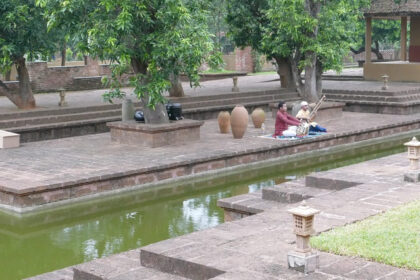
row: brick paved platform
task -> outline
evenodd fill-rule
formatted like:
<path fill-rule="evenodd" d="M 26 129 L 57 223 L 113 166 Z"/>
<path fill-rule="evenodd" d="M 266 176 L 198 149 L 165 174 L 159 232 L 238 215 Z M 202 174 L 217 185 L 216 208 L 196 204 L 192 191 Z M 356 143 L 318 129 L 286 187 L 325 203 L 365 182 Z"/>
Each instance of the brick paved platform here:
<path fill-rule="evenodd" d="M 23 144 L 21 148 L 0 151 L 0 201 L 2 207 L 17 212 L 31 211 L 40 206 L 56 202 L 68 201 L 102 193 L 111 193 L 132 188 L 140 188 L 160 181 L 173 179 L 185 176 L 193 176 L 207 172 L 281 157 L 335 146 L 393 135 L 401 133 L 403 140 L 420 133 L 420 115 L 399 116 L 351 113 L 345 113 L 341 118 L 321 123 L 329 129 L 330 133 L 316 138 L 293 141 L 282 141 L 259 138 L 261 130 L 252 128 L 251 120 L 245 137 L 240 140 L 233 139 L 231 135 L 219 134 L 216 121 L 206 121 L 201 130 L 201 140 L 176 146 L 151 149 L 128 145 L 112 143 L 109 134 L 102 134 Z M 269 118 L 266 123 L 267 129 L 274 127 L 273 120 Z"/>
<path fill-rule="evenodd" d="M 286 258 L 288 251 L 294 248 L 294 240 L 292 216 L 286 211 L 300 204 L 289 202 L 264 201 L 260 192 L 222 200 L 218 204 L 225 207 L 248 209 L 258 209 L 260 213 L 245 218 L 222 224 L 212 228 L 149 245 L 142 248 L 36 277 L 30 280 L 72 279 L 77 280 L 93 279 L 97 280 L 162 279 L 183 279 L 168 277 L 185 277 L 189 279 L 241 280 L 308 279 L 330 280 L 334 279 L 385 280 L 415 280 L 420 279 L 420 271 L 411 271 L 354 257 L 339 256 L 327 253 L 320 253 L 320 268 L 313 274 L 305 275 L 288 269 Z M 363 219 L 420 198 L 420 189 L 418 184 L 402 182 L 403 175 L 409 164 L 404 153 L 311 175 L 309 179 L 293 182 L 297 186 L 296 193 L 307 187 L 306 193 L 313 197 L 307 200 L 308 205 L 322 211 L 315 219 L 314 226 L 318 233 Z M 327 185 L 339 187 L 320 188 Z M 282 186 L 274 186 L 274 191 Z"/>

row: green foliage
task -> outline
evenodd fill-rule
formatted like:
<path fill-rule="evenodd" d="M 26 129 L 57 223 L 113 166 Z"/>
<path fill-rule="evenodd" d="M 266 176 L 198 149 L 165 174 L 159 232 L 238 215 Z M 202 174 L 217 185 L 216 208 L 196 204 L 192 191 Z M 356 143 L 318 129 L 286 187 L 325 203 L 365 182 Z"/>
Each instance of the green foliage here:
<path fill-rule="evenodd" d="M 55 43 L 56 37 L 55 33 L 47 34 L 47 24 L 42 15 L 43 10 L 35 6 L 35 0 L 9 0 L 0 2 L 0 70 L 7 71 L 16 60 L 25 56 L 31 59 L 43 57 L 47 57 L 54 52 L 56 47 Z"/>
<path fill-rule="evenodd" d="M 84 59 L 84 57 L 82 53 L 81 52 L 77 52 L 76 55 L 75 59 L 78 61 L 83 61 Z"/>
<path fill-rule="evenodd" d="M 238 46 L 249 46 L 258 51 L 265 54 L 270 58 L 278 56 L 287 58 L 301 54 L 300 68 L 304 68 L 305 63 L 304 54 L 309 51 L 316 52 L 318 60 L 322 63 L 324 70 L 341 68 L 343 56 L 347 55 L 350 46 L 357 34 L 356 23 L 361 19 L 361 7 L 365 6 L 368 1 L 364 0 L 349 1 L 343 0 L 322 1 L 320 12 L 317 18 L 310 15 L 305 8 L 306 0 L 265 0 L 261 1 L 253 0 L 234 0 L 229 2 L 227 20 L 231 26 L 230 34 Z M 315 30 L 317 34 L 313 36 Z"/>
<path fill-rule="evenodd" d="M 374 19 L 372 22 L 372 42 L 377 42 L 381 45 L 393 46 L 400 42 L 401 26 L 400 21 L 396 20 L 384 20 Z M 355 42 L 352 44 L 355 48 L 364 47 L 365 43 L 365 32 L 366 34 L 365 21 L 361 20 L 357 22 L 356 28 L 357 36 Z"/>
<path fill-rule="evenodd" d="M 115 87 L 105 96 L 109 100 L 115 97 L 120 97 L 124 95 L 119 89 L 121 76 L 131 68 L 136 73 L 130 82 L 135 89 L 134 91 L 138 97 L 147 99 L 146 104 L 153 109 L 156 104 L 165 102 L 162 93 L 170 87 L 169 77 L 172 73 L 178 75 L 183 72 L 189 77 L 192 86 L 197 86 L 199 80 L 198 69 L 204 61 L 211 58 L 214 51 L 213 42 L 207 26 L 208 15 L 199 1 L 166 0 L 142 0 L 138 1 L 126 0 L 77 0 L 71 1 L 49 0 L 38 0 L 39 4 L 49 9 L 49 23 L 51 27 L 64 24 L 70 27 L 74 36 L 78 37 L 78 49 L 103 59 L 109 59 L 119 65 L 112 68 L 113 72 L 111 78 Z"/>
<path fill-rule="evenodd" d="M 385 263 L 390 265 L 420 270 L 420 241 L 419 237 L 420 227 L 420 202 L 418 201 L 390 211 L 382 215 L 376 216 L 354 224 L 339 228 L 334 229 L 311 239 L 312 246 L 319 249 L 341 255 L 360 256 L 375 261 Z"/>
<path fill-rule="evenodd" d="M 251 53 L 252 58 L 254 67 L 253 68 L 253 73 L 261 72 L 264 62 L 262 56 L 258 51 L 254 50 L 252 50 Z"/>
<path fill-rule="evenodd" d="M 73 56 L 74 54 L 71 48 L 67 48 L 66 51 L 66 59 L 67 61 L 71 61 L 73 60 Z"/>

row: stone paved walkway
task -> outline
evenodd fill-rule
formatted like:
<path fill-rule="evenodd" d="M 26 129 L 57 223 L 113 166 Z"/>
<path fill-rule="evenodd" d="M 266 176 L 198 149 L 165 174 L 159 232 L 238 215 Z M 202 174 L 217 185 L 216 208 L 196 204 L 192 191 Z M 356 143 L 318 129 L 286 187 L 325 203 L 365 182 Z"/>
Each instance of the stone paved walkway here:
<path fill-rule="evenodd" d="M 229 134 L 219 134 L 216 121 L 206 121 L 201 130 L 201 141 L 175 146 L 169 146 L 152 149 L 114 143 L 111 142 L 109 133 L 23 144 L 19 149 L 12 149 L 0 150 L 0 189 L 7 192 L 24 193 L 35 191 L 41 191 L 50 186 L 84 181 L 90 178 L 100 178 L 105 176 L 129 174 L 134 171 L 151 169 L 161 166 L 170 166 L 179 162 L 191 161 L 218 156 L 223 157 L 245 151 L 280 146 L 286 144 L 286 142 L 260 138 L 256 136 L 263 134 L 261 129 L 255 129 L 250 121 L 248 131 L 243 139 L 237 141 Z M 344 112 L 343 116 L 338 119 L 326 121 L 322 124 L 329 129 L 330 134 L 347 133 L 360 129 L 374 128 L 378 126 L 420 119 L 420 114 L 407 116 L 369 114 Z M 268 134 L 273 132 L 274 122 L 269 115 L 266 124 Z"/>
<path fill-rule="evenodd" d="M 150 269 L 140 264 L 180 275 L 189 275 L 190 279 L 207 279 L 203 275 L 211 273 L 222 273 L 211 280 L 256 280 L 293 279 L 348 280 L 352 279 L 365 280 L 420 280 L 420 272 L 402 269 L 356 257 L 347 257 L 324 253 L 320 253 L 320 268 L 313 274 L 306 275 L 287 269 L 286 253 L 294 247 L 294 235 L 292 231 L 292 217 L 286 210 L 299 205 L 266 201 L 258 204 L 257 200 L 261 200 L 261 192 L 238 197 L 235 202 L 246 207 L 254 207 L 242 197 L 247 196 L 254 200 L 255 207 L 263 206 L 265 212 L 239 220 L 222 224 L 213 228 L 153 244 L 139 249 L 97 260 L 74 267 L 74 276 L 71 268 L 32 278 L 33 280 L 72 279 L 76 280 L 89 279 L 128 280 L 133 279 L 166 279 L 159 270 L 150 278 Z M 420 199 L 420 184 L 404 183 L 402 177 L 409 164 L 404 153 L 312 175 L 316 180 L 338 180 L 355 182 L 359 184 L 342 190 L 324 191 L 308 200 L 307 204 L 322 211 L 315 219 L 315 228 L 318 233 L 366 218 L 414 200 Z M 314 188 L 315 184 L 307 187 Z"/>

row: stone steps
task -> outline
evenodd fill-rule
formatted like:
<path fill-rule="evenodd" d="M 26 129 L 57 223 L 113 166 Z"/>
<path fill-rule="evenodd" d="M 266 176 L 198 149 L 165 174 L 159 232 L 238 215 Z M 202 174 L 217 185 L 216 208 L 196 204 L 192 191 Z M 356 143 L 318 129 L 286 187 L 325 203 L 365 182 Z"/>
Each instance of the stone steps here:
<path fill-rule="evenodd" d="M 202 101 L 198 103 L 196 101 L 192 102 L 181 102 L 183 109 L 199 108 L 206 107 L 210 107 L 221 106 L 230 104 L 231 105 L 244 104 L 249 104 L 255 102 L 263 102 L 261 101 L 272 102 L 278 100 L 296 98 L 298 97 L 297 93 L 290 93 L 286 94 L 282 93 L 276 93 L 274 94 L 270 94 L 253 96 L 245 97 L 240 97 L 224 99 L 212 100 L 206 101 Z"/>
<path fill-rule="evenodd" d="M 90 134 L 108 132 L 109 130 L 106 126 L 106 122 L 121 121 L 121 104 L 105 104 L 96 106 L 84 107 L 59 108 L 50 110 L 44 109 L 14 113 L 10 113 L 0 114 L 0 129 L 21 134 L 21 142 L 28 142 L 46 140 Z M 257 107 L 261 107 L 267 111 L 269 104 L 280 100 L 293 101 L 299 99 L 297 93 L 280 90 L 270 90 L 270 91 L 235 93 L 188 97 L 180 99 L 170 99 L 174 102 L 180 102 L 183 106 L 183 117 L 198 120 L 204 120 L 216 118 L 220 111 L 225 110 L 231 110 L 238 104 L 244 105 L 250 112 Z M 140 108 L 140 103 L 135 103 L 135 108 Z"/>
<path fill-rule="evenodd" d="M 420 89 L 416 88 L 401 90 L 368 90 L 370 89 L 363 90 L 341 89 L 327 88 L 323 88 L 323 92 L 327 94 L 337 94 L 335 93 L 353 95 L 374 96 L 398 96 L 416 94 L 420 94 Z"/>
<path fill-rule="evenodd" d="M 328 100 L 332 100 L 340 102 L 353 101 L 359 101 L 382 102 L 392 102 L 399 103 L 413 101 L 420 101 L 420 93 L 415 94 L 411 94 L 396 96 L 369 95 L 350 94 L 336 93 L 328 93 L 326 95 L 328 99 Z"/>
<path fill-rule="evenodd" d="M 110 117 L 121 116 L 121 109 L 110 109 L 112 110 L 98 111 L 67 114 L 48 115 L 48 116 L 29 117 L 7 120 L 0 120 L 0 129 L 10 129 L 22 127 L 33 127 L 43 125 L 59 123 L 64 123 L 74 121 L 87 120 Z"/>

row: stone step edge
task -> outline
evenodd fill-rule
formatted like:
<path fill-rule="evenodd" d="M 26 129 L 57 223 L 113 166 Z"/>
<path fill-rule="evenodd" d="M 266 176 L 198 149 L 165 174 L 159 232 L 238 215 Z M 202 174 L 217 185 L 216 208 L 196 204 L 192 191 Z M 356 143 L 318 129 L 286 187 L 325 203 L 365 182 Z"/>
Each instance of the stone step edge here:
<path fill-rule="evenodd" d="M 175 258 L 152 252 L 145 249 L 140 249 L 140 258 L 141 264 L 145 267 L 152 268 L 165 273 L 173 274 L 190 279 L 210 279 L 218 276 L 222 274 L 226 273 L 226 271 L 222 271 L 218 269 L 200 264 L 185 260 Z"/>
<path fill-rule="evenodd" d="M 80 121 L 92 119 L 97 119 L 102 118 L 105 116 L 98 117 L 94 115 L 108 115 L 109 117 L 121 114 L 121 110 L 109 110 L 103 111 L 87 112 L 72 114 L 58 115 L 54 115 L 44 116 L 33 118 L 23 118 L 8 120 L 0 120 L 0 126 L 7 130 L 8 129 L 1 124 L 7 124 L 11 122 L 23 122 L 27 121 L 28 123 L 24 126 L 11 126 L 16 128 L 19 127 L 25 127 L 33 125 L 35 126 L 39 125 L 57 123 L 62 123 L 74 121 Z M 33 124 L 33 122 L 40 121 L 45 121 L 51 120 L 51 122 L 42 123 L 38 124 Z M 69 120 L 65 120 L 59 121 L 65 118 L 71 119 Z M 71 120 L 72 118 L 81 118 L 79 119 L 75 119 Z M 81 117 L 87 117 L 84 119 Z"/>
<path fill-rule="evenodd" d="M 420 98 L 419 101 L 408 102 L 406 101 L 402 102 L 398 102 L 372 101 L 353 100 L 349 99 L 350 100 L 344 100 L 331 98 L 327 98 L 328 101 L 332 101 L 346 103 L 346 105 L 351 104 L 371 105 L 382 106 L 402 107 L 408 107 L 418 105 L 420 105 Z"/>
<path fill-rule="evenodd" d="M 371 96 L 363 95 L 356 95 L 336 94 L 326 94 L 327 98 L 330 99 L 352 99 L 357 100 L 357 99 L 361 100 L 372 101 L 377 102 L 375 101 L 394 102 L 398 102 L 414 100 L 420 100 L 420 94 L 413 95 L 395 96 L 385 96 L 369 95 Z M 396 100 L 394 101 L 386 101 L 388 100 Z"/>
<path fill-rule="evenodd" d="M 387 95 L 392 95 L 392 96 L 404 94 L 416 94 L 420 93 L 420 87 L 416 88 L 407 90 L 394 91 L 388 90 L 389 91 L 379 90 L 351 90 L 339 89 L 323 88 L 323 92 L 328 94 L 329 93 L 353 94 L 366 95 L 374 94 Z"/>

